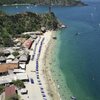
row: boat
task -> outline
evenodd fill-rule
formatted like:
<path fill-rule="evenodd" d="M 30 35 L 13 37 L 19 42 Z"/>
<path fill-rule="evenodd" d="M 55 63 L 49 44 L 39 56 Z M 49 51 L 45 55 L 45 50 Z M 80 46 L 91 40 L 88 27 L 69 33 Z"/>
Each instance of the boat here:
<path fill-rule="evenodd" d="M 69 97 L 73 100 L 77 100 L 75 96 L 73 96 Z"/>
<path fill-rule="evenodd" d="M 76 36 L 81 34 L 79 33 L 78 31 L 75 35 Z"/>
<path fill-rule="evenodd" d="M 100 28 L 100 23 L 98 24 L 99 26 Z"/>
<path fill-rule="evenodd" d="M 18 8 L 18 6 L 15 7 Z"/>
<path fill-rule="evenodd" d="M 37 7 L 37 5 L 33 5 L 36 7 Z"/>
<path fill-rule="evenodd" d="M 89 15 L 93 16 L 93 13 L 92 13 Z"/>
<path fill-rule="evenodd" d="M 28 6 L 25 8 L 29 9 L 29 6 Z"/>

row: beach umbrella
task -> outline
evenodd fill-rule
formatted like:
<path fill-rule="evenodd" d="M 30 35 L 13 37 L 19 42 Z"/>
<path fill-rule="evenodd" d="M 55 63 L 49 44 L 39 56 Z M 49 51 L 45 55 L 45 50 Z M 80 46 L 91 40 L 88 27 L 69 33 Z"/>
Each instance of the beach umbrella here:
<path fill-rule="evenodd" d="M 36 78 L 39 79 L 39 77 Z"/>
<path fill-rule="evenodd" d="M 44 94 L 41 95 L 44 97 L 46 97 L 46 95 Z"/>
<path fill-rule="evenodd" d="M 41 90 L 43 90 L 43 87 L 40 87 Z"/>
<path fill-rule="evenodd" d="M 39 83 L 39 85 L 42 85 L 42 83 Z"/>

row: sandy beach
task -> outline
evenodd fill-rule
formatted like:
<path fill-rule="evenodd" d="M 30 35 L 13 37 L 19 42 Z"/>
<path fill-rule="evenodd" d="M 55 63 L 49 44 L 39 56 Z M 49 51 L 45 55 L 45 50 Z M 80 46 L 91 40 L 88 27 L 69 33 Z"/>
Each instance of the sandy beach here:
<path fill-rule="evenodd" d="M 42 68 L 42 72 L 44 76 L 46 88 L 46 90 L 48 94 L 46 95 L 48 95 L 50 100 L 61 100 L 60 97 L 59 93 L 58 92 L 57 88 L 54 81 L 53 81 L 50 69 L 52 68 L 51 63 L 51 58 L 53 50 L 53 48 L 54 48 L 56 44 L 56 40 L 51 37 L 55 36 L 56 31 L 49 31 L 43 35 L 47 38 L 46 39 L 44 42 L 41 54 L 40 59 L 41 60 L 40 63 L 41 63 L 43 67 L 40 68 Z"/>

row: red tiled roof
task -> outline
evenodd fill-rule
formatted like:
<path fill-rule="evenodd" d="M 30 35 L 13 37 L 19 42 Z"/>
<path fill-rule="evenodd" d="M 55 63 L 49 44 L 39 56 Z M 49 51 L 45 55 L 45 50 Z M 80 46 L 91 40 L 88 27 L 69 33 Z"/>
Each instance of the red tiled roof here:
<path fill-rule="evenodd" d="M 29 39 L 27 40 L 23 43 L 23 45 L 24 47 L 29 48 L 31 47 L 33 40 Z"/>
<path fill-rule="evenodd" d="M 5 72 L 9 71 L 7 70 L 18 68 L 18 63 L 3 63 L 5 64 L 0 64 L 0 73 Z"/>
<path fill-rule="evenodd" d="M 16 90 L 14 85 L 10 86 L 5 88 L 5 97 L 9 97 L 15 94 L 16 94 Z"/>

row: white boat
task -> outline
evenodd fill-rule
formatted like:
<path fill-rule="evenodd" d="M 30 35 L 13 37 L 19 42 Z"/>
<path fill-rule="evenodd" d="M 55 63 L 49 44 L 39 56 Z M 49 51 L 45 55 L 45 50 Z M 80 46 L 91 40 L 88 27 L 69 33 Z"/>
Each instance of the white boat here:
<path fill-rule="evenodd" d="M 93 16 L 93 13 L 92 13 L 89 15 Z"/>
<path fill-rule="evenodd" d="M 29 6 L 28 6 L 25 8 L 29 9 Z"/>
<path fill-rule="evenodd" d="M 71 99 L 73 100 L 77 100 L 75 96 L 71 96 Z"/>
<path fill-rule="evenodd" d="M 18 6 L 15 7 L 18 8 Z"/>

